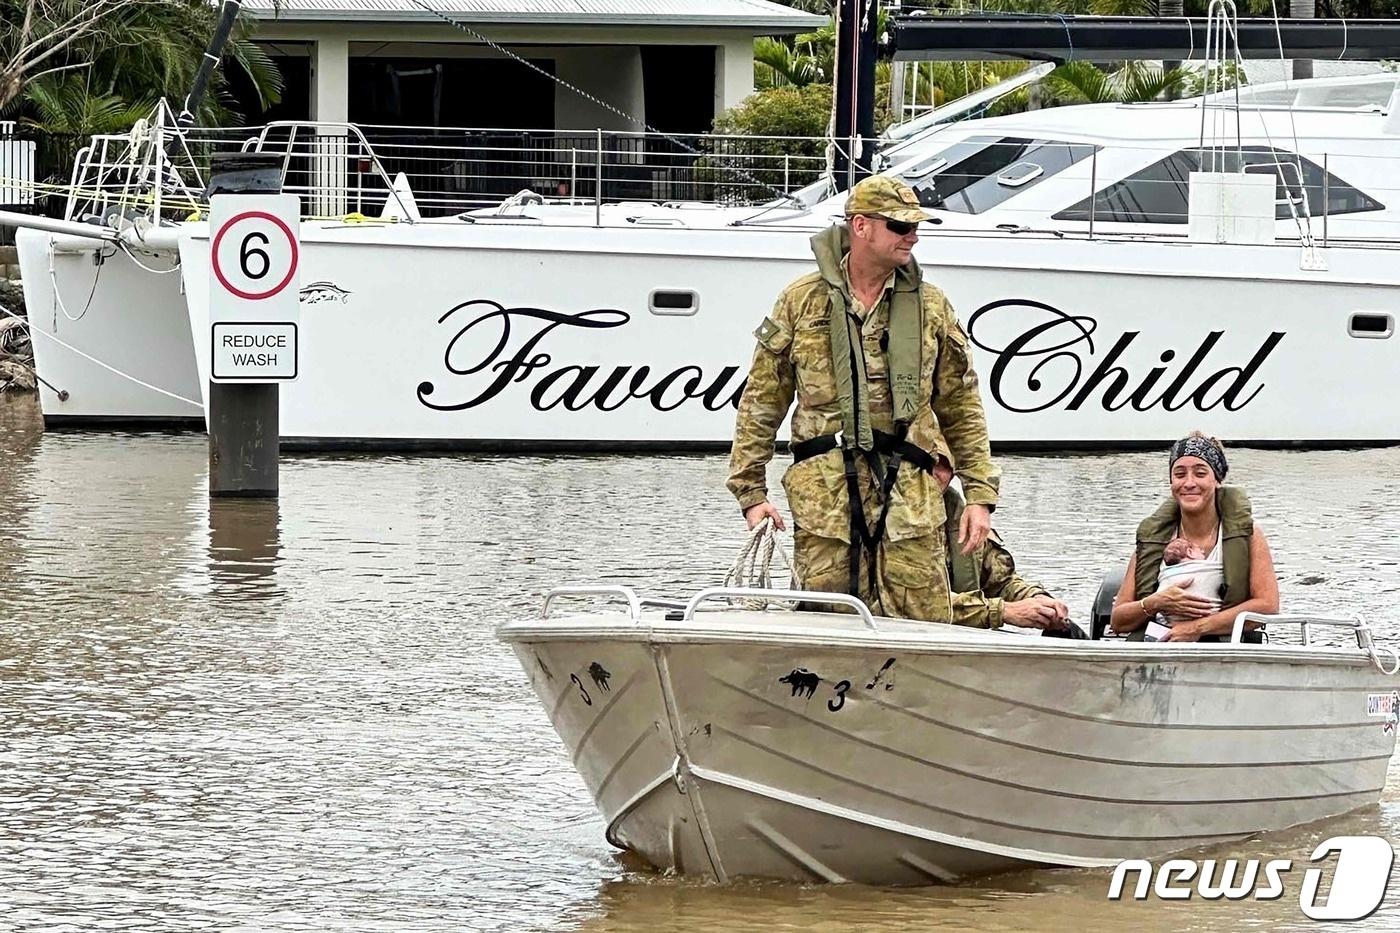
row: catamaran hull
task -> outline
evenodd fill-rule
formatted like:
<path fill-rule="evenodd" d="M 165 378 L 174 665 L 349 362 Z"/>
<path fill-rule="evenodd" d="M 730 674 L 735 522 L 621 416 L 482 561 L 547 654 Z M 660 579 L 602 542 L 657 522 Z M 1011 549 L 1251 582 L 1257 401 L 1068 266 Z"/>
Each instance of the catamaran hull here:
<path fill-rule="evenodd" d="M 1369 714 L 1394 685 L 1362 659 L 1318 658 L 1279 648 L 1085 646 L 1001 634 L 915 633 L 890 621 L 894 635 L 804 636 L 753 613 L 715 613 L 698 626 L 569 621 L 513 624 L 503 630 L 607 823 L 607 838 L 659 868 L 724 880 L 740 876 L 892 884 L 945 882 L 1027 866 L 1103 866 L 1213 844 L 1339 814 L 1377 802 L 1395 742 L 1394 722 Z"/>
<path fill-rule="evenodd" d="M 37 371 L 47 382 L 39 387 L 45 421 L 56 425 L 68 422 L 190 422 L 203 419 L 203 407 L 187 309 L 173 253 L 141 255 L 140 263 L 163 274 L 148 271 L 111 244 L 19 228 L 15 236 Z"/>
<path fill-rule="evenodd" d="M 630 229 L 487 225 L 307 225 L 303 225 L 299 378 L 281 391 L 283 438 L 308 444 L 593 446 L 597 447 L 727 444 L 753 345 L 752 332 L 783 285 L 810 270 L 809 230 Z M 1382 273 L 1384 250 L 1335 247 L 1325 251 L 1329 271 L 1302 271 L 1297 246 L 1210 246 L 1154 241 L 1077 240 L 1032 235 L 955 233 L 925 236 L 918 250 L 928 278 L 946 289 L 972 341 L 992 438 L 1009 445 L 1104 445 L 1160 442 L 1201 426 L 1240 443 L 1376 443 L 1400 440 L 1393 400 L 1400 391 L 1400 371 L 1390 330 L 1358 330 L 1357 322 L 1385 325 L 1400 282 Z M 207 229 L 192 223 L 180 239 L 180 274 L 151 275 L 120 253 L 105 259 L 96 289 L 91 256 L 59 256 L 49 276 L 48 234 L 25 232 L 20 240 L 26 287 L 40 334 L 35 341 L 40 373 L 69 396 L 42 393 L 45 416 L 53 420 L 191 417 L 202 404 L 209 374 Z M 46 338 L 49 330 L 85 357 Z"/>

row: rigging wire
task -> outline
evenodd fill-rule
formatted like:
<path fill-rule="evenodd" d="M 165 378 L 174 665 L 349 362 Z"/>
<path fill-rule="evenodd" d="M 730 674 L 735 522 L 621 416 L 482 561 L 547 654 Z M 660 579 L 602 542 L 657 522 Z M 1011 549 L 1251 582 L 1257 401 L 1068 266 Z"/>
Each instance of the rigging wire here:
<path fill-rule="evenodd" d="M 50 243 L 48 270 L 52 285 L 56 308 L 60 311 L 66 319 L 73 323 L 77 323 L 83 319 L 91 308 L 106 260 L 117 254 L 115 249 L 109 254 L 104 254 L 100 245 L 95 256 L 97 267 L 88 296 L 81 312 L 75 317 L 68 310 L 66 305 L 62 299 L 55 270 L 55 251 Z"/>
<path fill-rule="evenodd" d="M 166 275 L 180 270 L 180 265 L 178 258 L 173 266 L 164 270 L 157 269 L 146 265 L 137 257 L 135 253 L 126 243 L 119 240 L 116 245 L 121 249 L 134 264 L 146 272 L 157 275 Z"/>
<path fill-rule="evenodd" d="M 31 321 L 26 323 L 32 338 L 34 334 L 39 334 L 72 352 L 120 377 L 128 380 L 144 388 L 176 400 L 190 404 L 202 409 L 203 403 L 177 394 L 146 382 L 72 346 L 51 333 L 34 326 Z M 26 320 L 0 306 L 0 314 L 22 321 Z"/>
<path fill-rule="evenodd" d="M 1315 249 L 1311 228 L 1311 214 L 1296 124 L 1295 106 L 1287 107 L 1293 142 L 1294 165 L 1301 197 L 1302 217 L 1300 221 L 1298 206 L 1294 202 L 1288 181 L 1284 176 L 1283 165 L 1275 156 L 1276 174 L 1289 206 L 1290 213 L 1298 230 L 1305 249 L 1311 250 Z M 1281 36 L 1281 25 L 1276 0 L 1271 0 L 1272 11 L 1280 62 L 1286 63 Z M 1277 151 L 1265 120 L 1261 113 L 1260 122 L 1271 150 Z M 1287 89 L 1290 69 L 1285 65 L 1284 85 Z M 1236 55 L 1242 70 L 1243 66 L 1236 36 Z"/>
<path fill-rule="evenodd" d="M 598 106 L 626 120 L 643 127 L 646 131 L 661 137 L 691 154 L 703 158 L 708 154 L 695 148 L 639 118 L 557 76 L 492 40 L 469 25 L 452 18 L 421 0 L 411 0 L 414 4 L 424 11 L 476 39 L 501 54 L 571 91 Z M 735 169 L 739 177 L 771 193 L 779 200 L 796 200 L 792 196 L 757 178 L 742 169 Z M 601 201 L 602 192 L 598 191 L 597 196 Z"/>

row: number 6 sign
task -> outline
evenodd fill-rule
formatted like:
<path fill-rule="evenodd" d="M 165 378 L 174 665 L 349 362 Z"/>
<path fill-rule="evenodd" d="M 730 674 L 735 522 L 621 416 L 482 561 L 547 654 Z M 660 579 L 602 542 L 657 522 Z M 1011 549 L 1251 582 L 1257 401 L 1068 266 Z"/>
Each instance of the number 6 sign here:
<path fill-rule="evenodd" d="M 274 382 L 294 379 L 297 371 L 300 263 L 299 226 L 300 201 L 295 195 L 217 195 L 212 199 L 210 230 L 210 304 L 211 378 L 218 382 Z"/>
<path fill-rule="evenodd" d="M 291 223 L 271 211 L 247 209 L 240 204 L 240 210 L 228 217 L 215 229 L 211 246 L 212 269 L 219 285 L 231 295 L 251 301 L 260 301 L 278 296 L 295 278 L 299 262 L 298 235 L 292 230 L 298 219 L 294 212 Z M 287 196 L 296 204 L 296 197 Z"/>

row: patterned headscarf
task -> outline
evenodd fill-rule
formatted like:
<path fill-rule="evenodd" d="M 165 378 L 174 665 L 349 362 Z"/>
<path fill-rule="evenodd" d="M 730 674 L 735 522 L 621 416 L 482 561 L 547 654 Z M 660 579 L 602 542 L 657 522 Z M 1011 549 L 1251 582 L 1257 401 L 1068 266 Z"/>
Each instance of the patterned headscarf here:
<path fill-rule="evenodd" d="M 1169 456 L 1169 470 L 1180 457 L 1191 456 L 1201 459 L 1211 467 L 1217 482 L 1222 482 L 1228 472 L 1228 465 L 1223 451 L 1208 438 L 1196 434 L 1181 439 L 1173 444 Z"/>

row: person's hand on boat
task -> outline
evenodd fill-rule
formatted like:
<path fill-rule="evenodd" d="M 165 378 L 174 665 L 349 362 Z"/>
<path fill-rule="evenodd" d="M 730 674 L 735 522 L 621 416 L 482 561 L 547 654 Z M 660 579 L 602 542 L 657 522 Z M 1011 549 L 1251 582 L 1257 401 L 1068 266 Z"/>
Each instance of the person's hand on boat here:
<path fill-rule="evenodd" d="M 743 513 L 749 530 L 753 529 L 766 518 L 770 518 L 776 530 L 785 531 L 785 524 L 781 515 L 775 506 L 770 501 L 766 500 L 748 508 Z"/>
<path fill-rule="evenodd" d="M 964 509 L 960 525 L 958 542 L 961 546 L 962 554 L 971 554 L 986 541 L 991 528 L 990 511 L 985 505 L 969 504 Z"/>
<path fill-rule="evenodd" d="M 1148 597 L 1143 602 L 1144 611 L 1152 615 L 1161 614 L 1174 621 L 1199 619 L 1209 615 L 1219 610 L 1219 602 L 1187 591 L 1193 578 L 1186 578 L 1171 586 Z"/>
<path fill-rule="evenodd" d="M 1068 624 L 1068 607 L 1061 601 L 1045 595 L 1037 595 L 1023 600 L 1009 601 L 1003 604 L 1002 615 L 1004 623 L 1020 627 L 1042 629 L 1063 627 Z"/>

